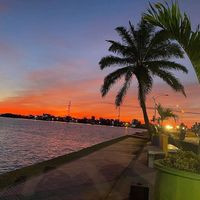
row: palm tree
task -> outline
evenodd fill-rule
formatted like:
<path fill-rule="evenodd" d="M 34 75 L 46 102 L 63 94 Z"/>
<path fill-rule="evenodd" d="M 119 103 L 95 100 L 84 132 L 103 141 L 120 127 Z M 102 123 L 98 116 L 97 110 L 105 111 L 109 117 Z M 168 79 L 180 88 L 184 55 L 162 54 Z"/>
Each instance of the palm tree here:
<path fill-rule="evenodd" d="M 177 41 L 181 46 L 187 54 L 190 59 L 196 73 L 198 79 L 200 84 L 200 32 L 199 25 L 194 32 L 192 29 L 191 24 L 191 23 L 189 18 L 186 13 L 181 13 L 179 6 L 177 1 L 171 1 L 171 7 L 167 2 L 163 3 L 159 3 L 151 4 L 150 2 L 150 8 L 148 9 L 146 14 L 144 14 L 144 19 L 153 25 L 160 27 L 162 31 L 163 29 L 163 34 L 170 39 L 173 39 Z"/>
<path fill-rule="evenodd" d="M 160 103 L 157 105 L 157 109 L 158 113 L 160 116 L 158 119 L 160 125 L 160 121 L 162 126 L 164 120 L 166 120 L 170 118 L 173 118 L 176 122 L 176 120 L 178 117 L 177 115 L 173 113 L 172 109 L 168 108 L 164 108 Z"/>
<path fill-rule="evenodd" d="M 138 85 L 138 99 L 143 112 L 144 120 L 147 128 L 150 130 L 148 114 L 146 108 L 146 97 L 150 92 L 152 88 L 153 82 L 153 77 L 158 76 L 171 87 L 174 91 L 182 92 L 185 96 L 184 87 L 180 82 L 173 74 L 170 70 L 179 70 L 183 72 L 187 73 L 187 70 L 185 66 L 169 60 L 169 59 L 174 58 L 183 58 L 184 54 L 180 47 L 176 44 L 165 38 L 163 38 L 161 32 L 155 32 L 154 27 L 150 24 L 142 20 L 136 29 L 129 21 L 129 29 L 122 27 L 118 27 L 115 29 L 123 41 L 119 42 L 111 40 L 106 41 L 110 44 L 109 51 L 113 53 L 113 54 L 102 58 L 99 63 L 101 70 L 111 66 L 118 67 L 118 69 L 113 72 L 109 74 L 105 77 L 104 82 L 101 88 L 101 93 L 103 97 L 107 94 L 111 87 L 119 80 L 124 76 L 124 83 L 122 87 L 117 94 L 115 102 L 116 106 L 120 106 L 126 93 L 130 86 L 132 78 L 135 77 L 137 81 Z"/>

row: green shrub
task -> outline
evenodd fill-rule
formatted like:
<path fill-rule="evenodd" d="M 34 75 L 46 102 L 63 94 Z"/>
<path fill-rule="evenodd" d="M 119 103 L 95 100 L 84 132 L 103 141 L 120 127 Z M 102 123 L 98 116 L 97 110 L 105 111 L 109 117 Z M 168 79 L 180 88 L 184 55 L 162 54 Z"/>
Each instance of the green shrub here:
<path fill-rule="evenodd" d="M 196 134 L 196 136 L 200 137 L 200 123 L 196 123 L 192 126 L 191 130 Z"/>
<path fill-rule="evenodd" d="M 186 141 L 177 139 L 174 137 L 170 135 L 168 140 L 169 142 L 169 144 L 171 144 L 177 147 L 182 150 L 187 151 L 191 151 L 197 154 L 199 153 L 199 151 L 198 144 L 191 143 Z"/>
<path fill-rule="evenodd" d="M 161 165 L 162 164 L 168 167 L 173 168 L 180 170 L 184 170 L 184 171 L 196 173 L 200 174 L 200 156 L 190 151 L 183 151 L 179 150 L 177 153 L 173 154 L 169 154 L 166 158 L 161 161 Z"/>

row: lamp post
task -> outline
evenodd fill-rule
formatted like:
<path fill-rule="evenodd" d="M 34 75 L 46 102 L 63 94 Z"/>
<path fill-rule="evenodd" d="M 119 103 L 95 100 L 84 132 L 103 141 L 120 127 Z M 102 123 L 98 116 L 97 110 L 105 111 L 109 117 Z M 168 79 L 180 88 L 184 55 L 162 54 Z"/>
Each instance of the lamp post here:
<path fill-rule="evenodd" d="M 157 96 L 153 96 L 152 98 L 154 102 L 154 112 L 153 121 L 155 121 L 156 117 L 156 109 L 157 105 L 156 100 L 158 97 L 165 96 L 170 96 L 167 94 L 161 94 Z"/>
<path fill-rule="evenodd" d="M 177 104 L 176 107 L 178 109 L 178 113 L 179 112 L 183 115 L 180 115 L 182 119 L 185 112 L 180 106 L 180 105 Z M 179 116 L 180 121 L 181 123 L 181 120 Z"/>

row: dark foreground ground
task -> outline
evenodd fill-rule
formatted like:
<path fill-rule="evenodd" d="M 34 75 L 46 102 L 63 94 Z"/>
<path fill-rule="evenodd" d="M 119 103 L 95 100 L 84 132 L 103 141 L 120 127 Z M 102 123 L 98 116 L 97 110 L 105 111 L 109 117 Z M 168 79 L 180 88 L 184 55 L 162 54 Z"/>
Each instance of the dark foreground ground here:
<path fill-rule="evenodd" d="M 105 199 L 114 200 L 127 200 L 129 195 L 130 185 L 136 183 L 141 183 L 150 186 L 150 196 L 152 196 L 153 187 L 155 176 L 155 171 L 146 167 L 146 140 L 141 138 L 129 137 L 121 141 L 101 149 L 83 157 L 52 170 L 34 177 L 24 182 L 0 191 L 0 200 L 101 200 Z"/>

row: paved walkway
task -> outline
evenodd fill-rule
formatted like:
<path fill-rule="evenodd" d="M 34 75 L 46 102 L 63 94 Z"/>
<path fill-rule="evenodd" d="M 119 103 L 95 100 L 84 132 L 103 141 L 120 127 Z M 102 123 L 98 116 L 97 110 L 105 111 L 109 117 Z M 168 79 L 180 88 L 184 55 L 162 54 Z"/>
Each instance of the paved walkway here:
<path fill-rule="evenodd" d="M 147 184 L 151 186 L 153 185 L 155 173 L 154 170 L 147 168 L 145 164 L 145 153 L 141 153 L 146 143 L 146 141 L 142 139 L 133 137 L 129 137 L 119 142 L 99 150 L 79 159 L 63 165 L 53 170 L 32 178 L 23 183 L 17 185 L 4 190 L 0 192 L 0 200 L 97 200 L 104 199 L 123 200 L 128 199 L 130 184 L 134 182 L 138 182 Z"/>
<path fill-rule="evenodd" d="M 147 167 L 147 147 L 145 147 L 137 159 L 133 159 L 128 166 L 121 175 L 121 176 L 115 183 L 113 188 L 107 197 L 106 200 L 128 200 L 129 198 L 130 187 L 133 183 L 134 185 L 141 184 L 148 187 L 149 187 L 149 200 L 153 200 L 153 194 L 155 179 L 156 171 L 153 169 Z"/>

